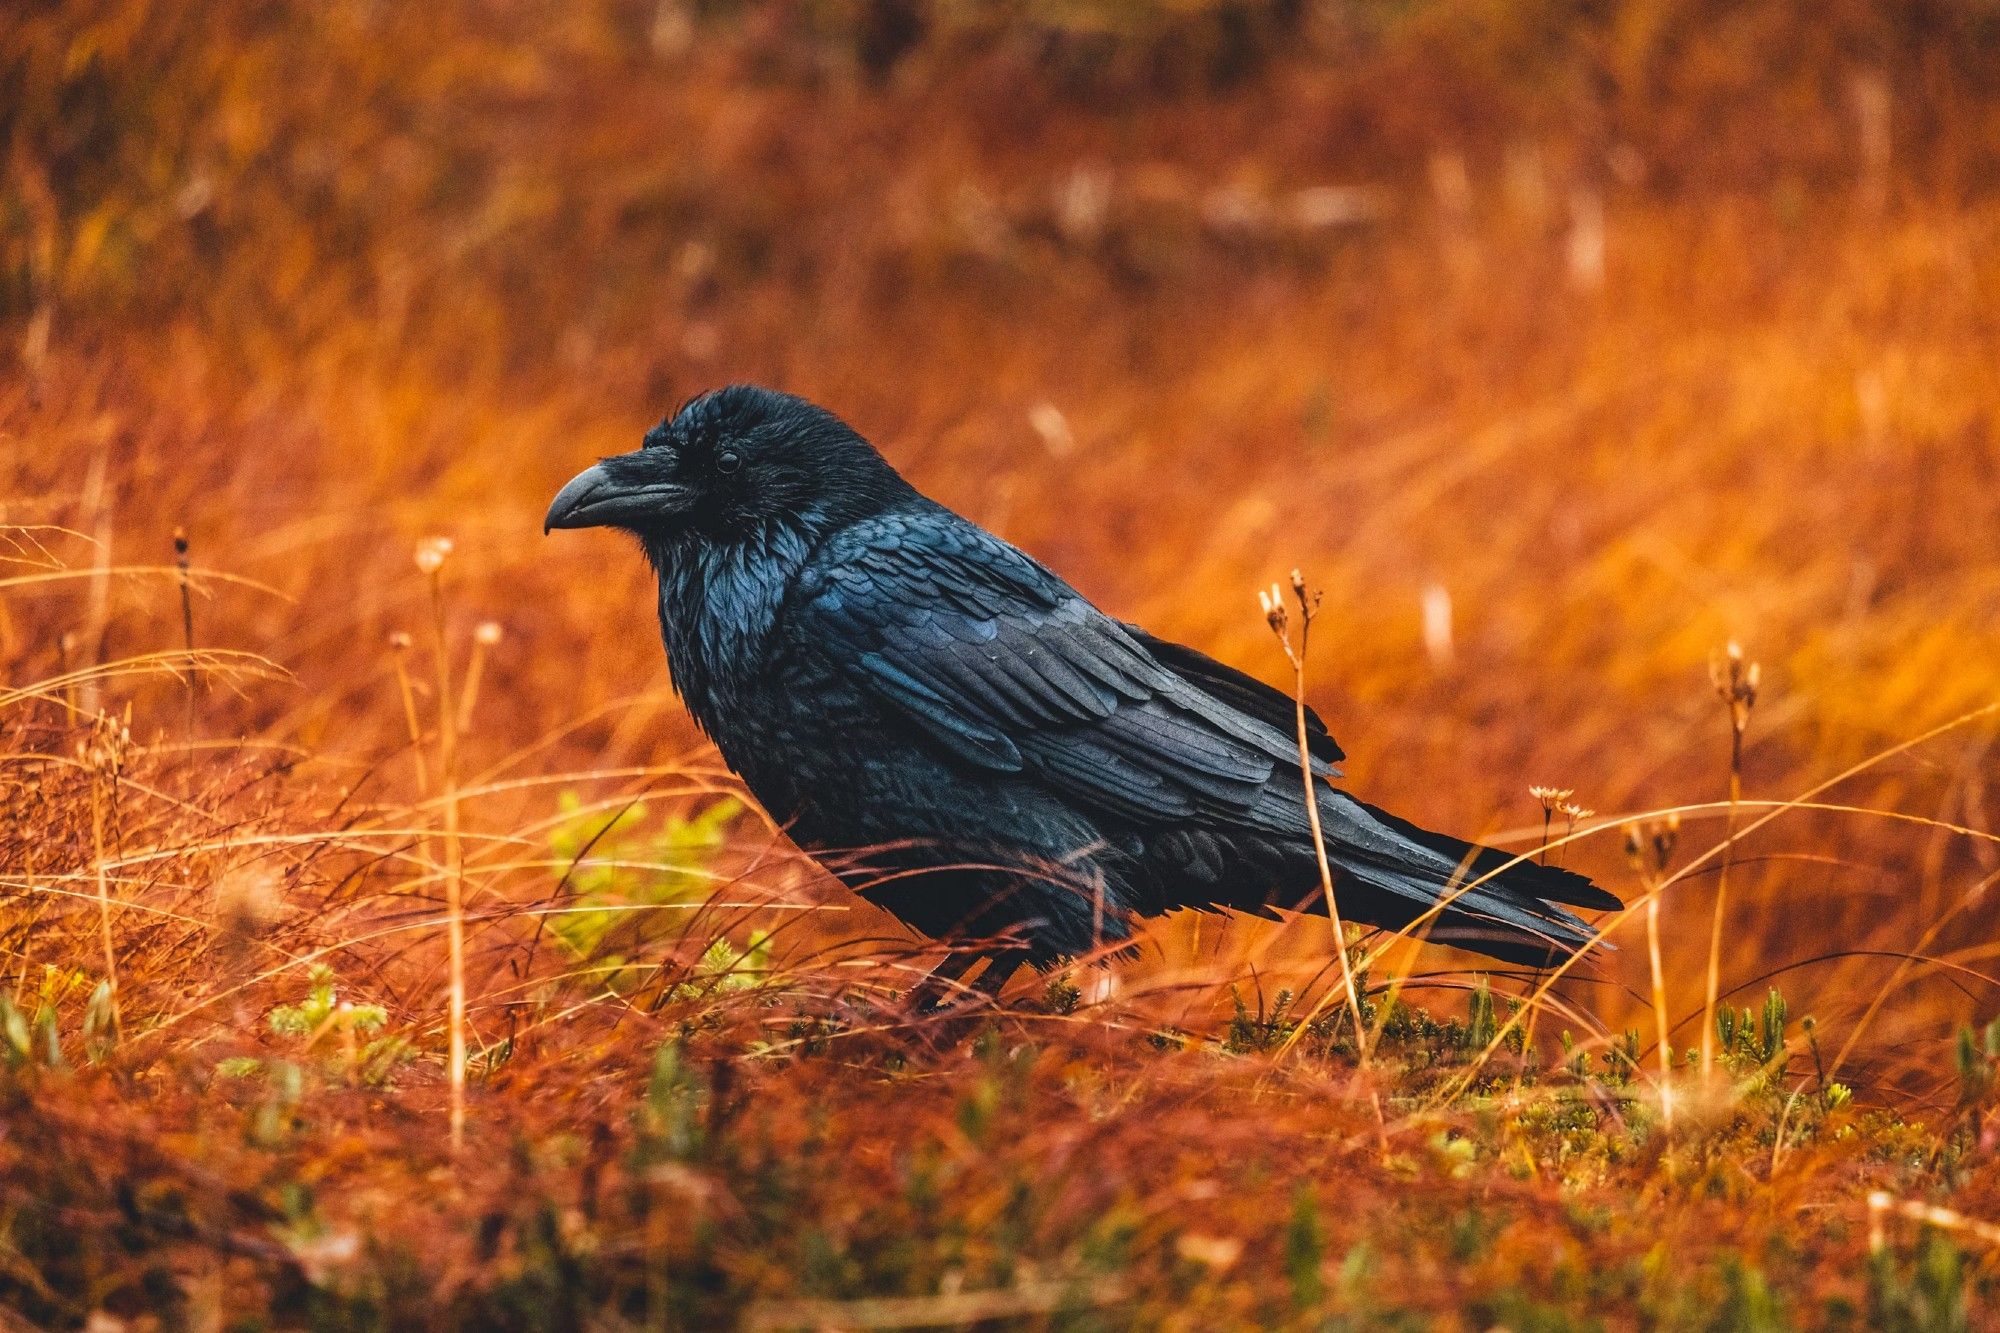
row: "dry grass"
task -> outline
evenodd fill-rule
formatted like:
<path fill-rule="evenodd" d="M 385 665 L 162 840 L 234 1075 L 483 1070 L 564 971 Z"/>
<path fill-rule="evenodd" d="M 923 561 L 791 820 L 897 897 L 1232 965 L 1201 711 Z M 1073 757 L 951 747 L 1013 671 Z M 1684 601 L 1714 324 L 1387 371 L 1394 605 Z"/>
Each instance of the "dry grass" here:
<path fill-rule="evenodd" d="M 1759 3 L 1699 16 L 1628 4 L 1566 21 L 1459 6 L 718 6 L 259 6 L 76 1 L 0 20 L 0 356 L 0 884 L 0 1302 L 43 1324 L 109 1316 L 170 1326 L 1170 1326 L 1983 1326 L 1997 1264 L 1994 753 L 2000 684 L 2000 234 L 1990 20 L 1979 9 Z M 1133 962 L 1079 971 L 966 1032 L 908 1023 L 892 1000 L 934 955 L 802 861 L 737 792 L 667 690 L 643 562 L 602 535 L 543 542 L 538 517 L 557 483 L 697 389 L 747 377 L 810 394 L 852 418 L 925 488 L 1052 562 L 1109 610 L 1283 680 L 1254 592 L 1296 564 L 1321 588 L 1310 685 L 1361 791 L 1408 816 L 1582 867 L 1626 896 L 1610 953 L 1550 978 L 1481 974 L 1466 957 L 1376 938 L 1356 946 L 1368 1070 L 1323 921 L 1165 920 Z M 1708 663 L 1732 639 L 1763 667 L 1752 718 L 1720 717 Z M 1674 818 L 1678 845 L 1628 864 L 1621 829 Z M 1601 814 L 1555 829 L 1528 785 L 1562 786 Z M 435 535 L 454 543 L 441 571 L 410 560 Z M 906 51 L 892 20 L 907 9 L 932 21 Z"/>

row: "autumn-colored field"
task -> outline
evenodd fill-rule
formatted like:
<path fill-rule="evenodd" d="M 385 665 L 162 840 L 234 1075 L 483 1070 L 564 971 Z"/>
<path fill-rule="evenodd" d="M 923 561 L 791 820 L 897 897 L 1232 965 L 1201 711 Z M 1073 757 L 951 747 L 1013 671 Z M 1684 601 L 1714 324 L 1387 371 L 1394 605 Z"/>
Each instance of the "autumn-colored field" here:
<path fill-rule="evenodd" d="M 1232 0 L 324 5 L 69 0 L 0 17 L 0 1327 L 2000 1328 L 2000 1024 L 2000 832 L 2000 12 L 1978 0 L 1582 6 Z M 1370 993 L 1363 1064 L 1324 919 L 1167 918 L 1131 960 L 1016 982 L 999 1013 L 914 1019 L 898 997 L 938 955 L 802 859 L 735 786 L 668 688 L 644 559 L 607 533 L 541 535 L 549 495 L 694 392 L 740 379 L 805 393 L 848 418 L 924 489 L 1046 560 L 1106 609 L 1288 685 L 1257 591 L 1297 570 L 1320 593 L 1306 692 L 1349 752 L 1349 784 L 1404 816 L 1579 866 L 1627 899 L 1600 950 L 1555 980 L 1357 933 Z"/>

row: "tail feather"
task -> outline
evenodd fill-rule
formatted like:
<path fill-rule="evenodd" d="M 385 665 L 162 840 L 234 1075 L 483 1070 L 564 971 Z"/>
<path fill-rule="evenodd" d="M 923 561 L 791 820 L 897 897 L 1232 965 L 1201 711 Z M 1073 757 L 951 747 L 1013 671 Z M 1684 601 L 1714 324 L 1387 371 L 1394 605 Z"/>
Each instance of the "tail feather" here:
<path fill-rule="evenodd" d="M 1469 869 L 1466 879 L 1477 879 L 1508 867 L 1492 882 L 1544 901 L 1598 911 L 1622 910 L 1623 902 L 1580 873 L 1519 858 L 1517 854 L 1474 844 L 1422 828 L 1377 807 L 1356 800 L 1356 804 L 1377 822 L 1411 841 Z"/>
<path fill-rule="evenodd" d="M 1539 966 L 1574 954 L 1596 937 L 1592 928 L 1563 905 L 1596 910 L 1617 910 L 1623 903 L 1580 874 L 1515 858 L 1507 853 L 1427 831 L 1340 792 L 1330 792 L 1323 803 L 1329 859 L 1352 881 L 1374 892 L 1369 898 L 1391 918 L 1379 924 L 1404 925 L 1445 900 L 1428 933 L 1430 938 L 1512 962 Z"/>

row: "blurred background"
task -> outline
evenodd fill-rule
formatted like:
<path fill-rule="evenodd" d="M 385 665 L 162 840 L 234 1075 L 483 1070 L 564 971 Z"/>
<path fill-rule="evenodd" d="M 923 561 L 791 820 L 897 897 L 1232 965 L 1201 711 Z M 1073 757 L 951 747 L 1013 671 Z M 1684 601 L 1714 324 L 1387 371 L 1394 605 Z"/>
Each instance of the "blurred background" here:
<path fill-rule="evenodd" d="M 1107 610 L 1284 681 L 1255 593 L 1296 566 L 1325 594 L 1309 693 L 1349 751 L 1352 786 L 1418 821 L 1533 844 L 1544 818 L 1530 784 L 1571 789 L 1586 833 L 1564 855 L 1629 895 L 1620 819 L 1683 804 L 1682 861 L 1721 837 L 1731 729 L 1710 665 L 1733 639 L 1762 674 L 1741 757 L 1745 801 L 1783 800 L 2000 697 L 2000 14 L 1994 0 L 1654 0 L 1505 4 L 1471 0 L 590 0 L 561 4 L 64 0 L 0 16 L 0 477 L 18 575 L 0 594 L 0 653 L 14 687 L 186 644 L 259 655 L 285 678 L 76 680 L 8 720 L 17 747 L 49 746 L 73 715 L 129 704 L 138 741 L 196 733 L 217 754 L 278 754 L 253 796 L 322 823 L 364 772 L 370 797 L 414 799 L 408 675 L 390 636 L 429 625 L 429 584 L 410 556 L 421 538 L 448 536 L 449 635 L 485 655 L 463 742 L 468 769 L 597 770 L 713 761 L 668 691 L 644 562 L 604 533 L 542 538 L 539 516 L 561 481 L 702 389 L 748 378 L 814 397 L 856 424 L 924 489 L 1047 560 Z M 1722 983 L 1752 1004 L 1772 977 L 1905 1093 L 1924 1096 L 1936 1038 L 1995 1008 L 1991 717 L 1890 755 L 1768 826 L 1735 853 Z M 1715 863 L 1667 891 L 1666 950 L 1677 1015 L 1698 1015 Z M 1162 927 L 1157 958 L 1228 948 L 1324 957 L 1323 926 Z M 1636 1024 L 1645 953 L 1632 935 L 1589 1002 L 1611 1029 Z M 180 528 L 202 577 L 184 624 L 171 537 Z M 894 933 L 860 908 L 820 928 L 836 936 Z"/>

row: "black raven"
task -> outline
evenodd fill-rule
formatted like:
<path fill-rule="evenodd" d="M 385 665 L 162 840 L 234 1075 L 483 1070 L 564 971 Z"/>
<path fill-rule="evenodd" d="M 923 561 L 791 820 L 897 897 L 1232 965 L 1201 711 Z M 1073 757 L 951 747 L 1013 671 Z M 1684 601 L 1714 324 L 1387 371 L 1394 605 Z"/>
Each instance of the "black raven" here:
<path fill-rule="evenodd" d="M 640 450 L 603 460 L 566 484 L 549 507 L 545 529 L 613 526 L 636 533 L 659 578 L 659 617 L 673 682 L 694 718 L 766 809 L 851 886 L 925 935 L 995 940 L 979 986 L 994 993 L 1023 962 L 1043 967 L 1129 936 L 1131 919 L 1180 908 L 1325 910 L 1304 802 L 1292 698 L 1206 655 L 1105 615 L 1034 558 L 917 492 L 856 431 L 811 402 L 760 388 L 737 385 L 700 396 L 647 433 Z M 1581 876 L 1424 831 L 1320 781 L 1314 784 L 1344 917 L 1397 929 L 1434 910 L 1429 938 L 1514 962 L 1540 965 L 1578 950 L 1591 928 L 1560 905 L 1615 910 L 1620 901 Z M 1309 717 L 1309 750 L 1316 775 L 1331 779 L 1343 754 L 1316 715 Z M 977 953 L 958 952 L 944 966 L 952 980 L 971 968 Z"/>

